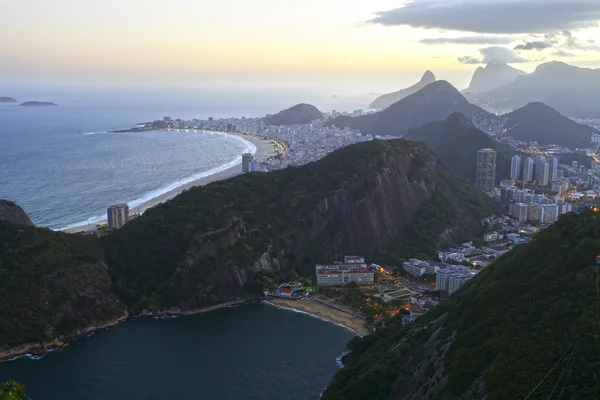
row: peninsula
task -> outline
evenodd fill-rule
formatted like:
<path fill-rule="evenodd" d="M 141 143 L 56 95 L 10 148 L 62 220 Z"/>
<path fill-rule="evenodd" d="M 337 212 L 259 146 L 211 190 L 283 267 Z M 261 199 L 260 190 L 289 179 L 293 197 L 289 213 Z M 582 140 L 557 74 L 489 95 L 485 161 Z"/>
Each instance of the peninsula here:
<path fill-rule="evenodd" d="M 16 103 L 17 101 L 17 100 L 11 97 L 0 97 L 0 103 Z"/>
<path fill-rule="evenodd" d="M 52 106 L 56 106 L 58 105 L 52 102 L 32 101 L 29 101 L 19 104 L 19 106 L 28 107 L 37 107 Z"/>

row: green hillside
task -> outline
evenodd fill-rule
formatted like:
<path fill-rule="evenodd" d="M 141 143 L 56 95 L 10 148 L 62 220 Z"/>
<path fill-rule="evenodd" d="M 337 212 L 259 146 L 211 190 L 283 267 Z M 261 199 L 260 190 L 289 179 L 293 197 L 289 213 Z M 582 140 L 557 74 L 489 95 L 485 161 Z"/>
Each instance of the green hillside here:
<path fill-rule="evenodd" d="M 475 179 L 477 151 L 482 148 L 490 148 L 497 151 L 496 183 L 503 179 L 508 179 L 510 175 L 511 159 L 516 153 L 508 145 L 498 142 L 482 131 L 473 126 L 469 120 L 459 113 L 454 113 L 444 121 L 433 122 L 411 131 L 404 138 L 423 142 L 435 152 L 446 164 L 452 170 L 472 181 Z"/>
<path fill-rule="evenodd" d="M 523 245 L 503 256 L 463 287 L 447 301 L 407 327 L 402 327 L 400 320 L 385 330 L 350 343 L 352 350 L 346 361 L 347 366 L 337 374 L 323 396 L 324 400 L 442 399 L 595 399 L 600 392 L 600 320 L 598 312 L 600 305 L 599 283 L 600 273 L 594 259 L 600 251 L 600 215 L 589 212 L 578 215 L 564 215 L 557 223 L 540 233 L 531 243 Z"/>
<path fill-rule="evenodd" d="M 588 145 L 592 134 L 600 134 L 600 131 L 589 126 L 580 124 L 562 115 L 554 109 L 540 102 L 533 102 L 504 116 L 507 120 L 505 127 L 509 136 L 520 141 L 537 141 L 542 145 L 554 144 L 565 146 L 572 149 L 584 147 Z"/>

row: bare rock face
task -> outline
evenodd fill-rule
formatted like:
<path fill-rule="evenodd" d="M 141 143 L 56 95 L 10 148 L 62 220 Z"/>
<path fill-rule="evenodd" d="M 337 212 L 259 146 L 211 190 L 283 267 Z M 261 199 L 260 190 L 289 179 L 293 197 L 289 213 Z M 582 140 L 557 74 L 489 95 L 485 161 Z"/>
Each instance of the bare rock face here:
<path fill-rule="evenodd" d="M 18 224 L 31 226 L 35 226 L 22 208 L 15 203 L 11 201 L 5 200 L 0 200 L 0 220 L 4 220 Z"/>

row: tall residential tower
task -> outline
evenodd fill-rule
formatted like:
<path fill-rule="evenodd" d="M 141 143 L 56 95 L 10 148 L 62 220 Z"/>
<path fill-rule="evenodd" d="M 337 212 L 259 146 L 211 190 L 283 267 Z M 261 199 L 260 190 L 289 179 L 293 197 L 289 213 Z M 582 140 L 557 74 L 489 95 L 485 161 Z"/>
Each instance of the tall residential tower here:
<path fill-rule="evenodd" d="M 475 185 L 481 190 L 488 193 L 493 191 L 495 182 L 496 162 L 497 152 L 492 149 L 484 148 L 479 150 L 477 154 L 476 176 Z"/>
<path fill-rule="evenodd" d="M 516 155 L 512 157 L 511 162 L 511 169 L 510 178 L 513 179 L 519 179 L 520 175 L 521 163 L 521 157 L 517 155 Z"/>

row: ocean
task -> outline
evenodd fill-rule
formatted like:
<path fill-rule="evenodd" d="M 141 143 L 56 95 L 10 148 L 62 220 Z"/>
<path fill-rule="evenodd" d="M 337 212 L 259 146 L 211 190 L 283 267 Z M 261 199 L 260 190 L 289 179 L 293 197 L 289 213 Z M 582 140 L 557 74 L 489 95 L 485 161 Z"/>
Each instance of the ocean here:
<path fill-rule="evenodd" d="M 333 97 L 328 93 L 311 90 L 259 90 L 255 89 L 170 92 L 101 92 L 80 91 L 64 92 L 56 88 L 41 93 L 30 90 L 16 90 L 0 94 L 14 97 L 21 101 L 36 100 L 56 102 L 58 107 L 25 108 L 10 104 L 0 104 L 0 199 L 12 200 L 22 206 L 36 225 L 56 229 L 62 229 L 104 219 L 107 205 L 126 202 L 132 207 L 199 177 L 218 171 L 241 160 L 241 154 L 249 150 L 248 143 L 227 135 L 186 132 L 109 133 L 109 131 L 132 127 L 139 123 L 170 117 L 188 119 L 196 118 L 257 117 L 276 112 L 300 102 L 311 102 L 324 111 L 335 109 L 353 109 L 362 107 L 369 101 L 352 97 Z"/>
<path fill-rule="evenodd" d="M 174 399 L 218 400 L 317 400 L 339 368 L 339 358 L 353 334 L 346 329 L 312 317 L 260 304 L 250 304 L 192 316 L 162 319 L 146 318 L 128 321 L 108 331 L 101 331 L 71 344 L 61 352 L 51 353 L 39 360 L 21 358 L 13 361 L 0 363 L 0 381 L 14 379 L 25 384 L 28 394 L 35 400 L 110 400 L 133 399 L 155 400 Z"/>

